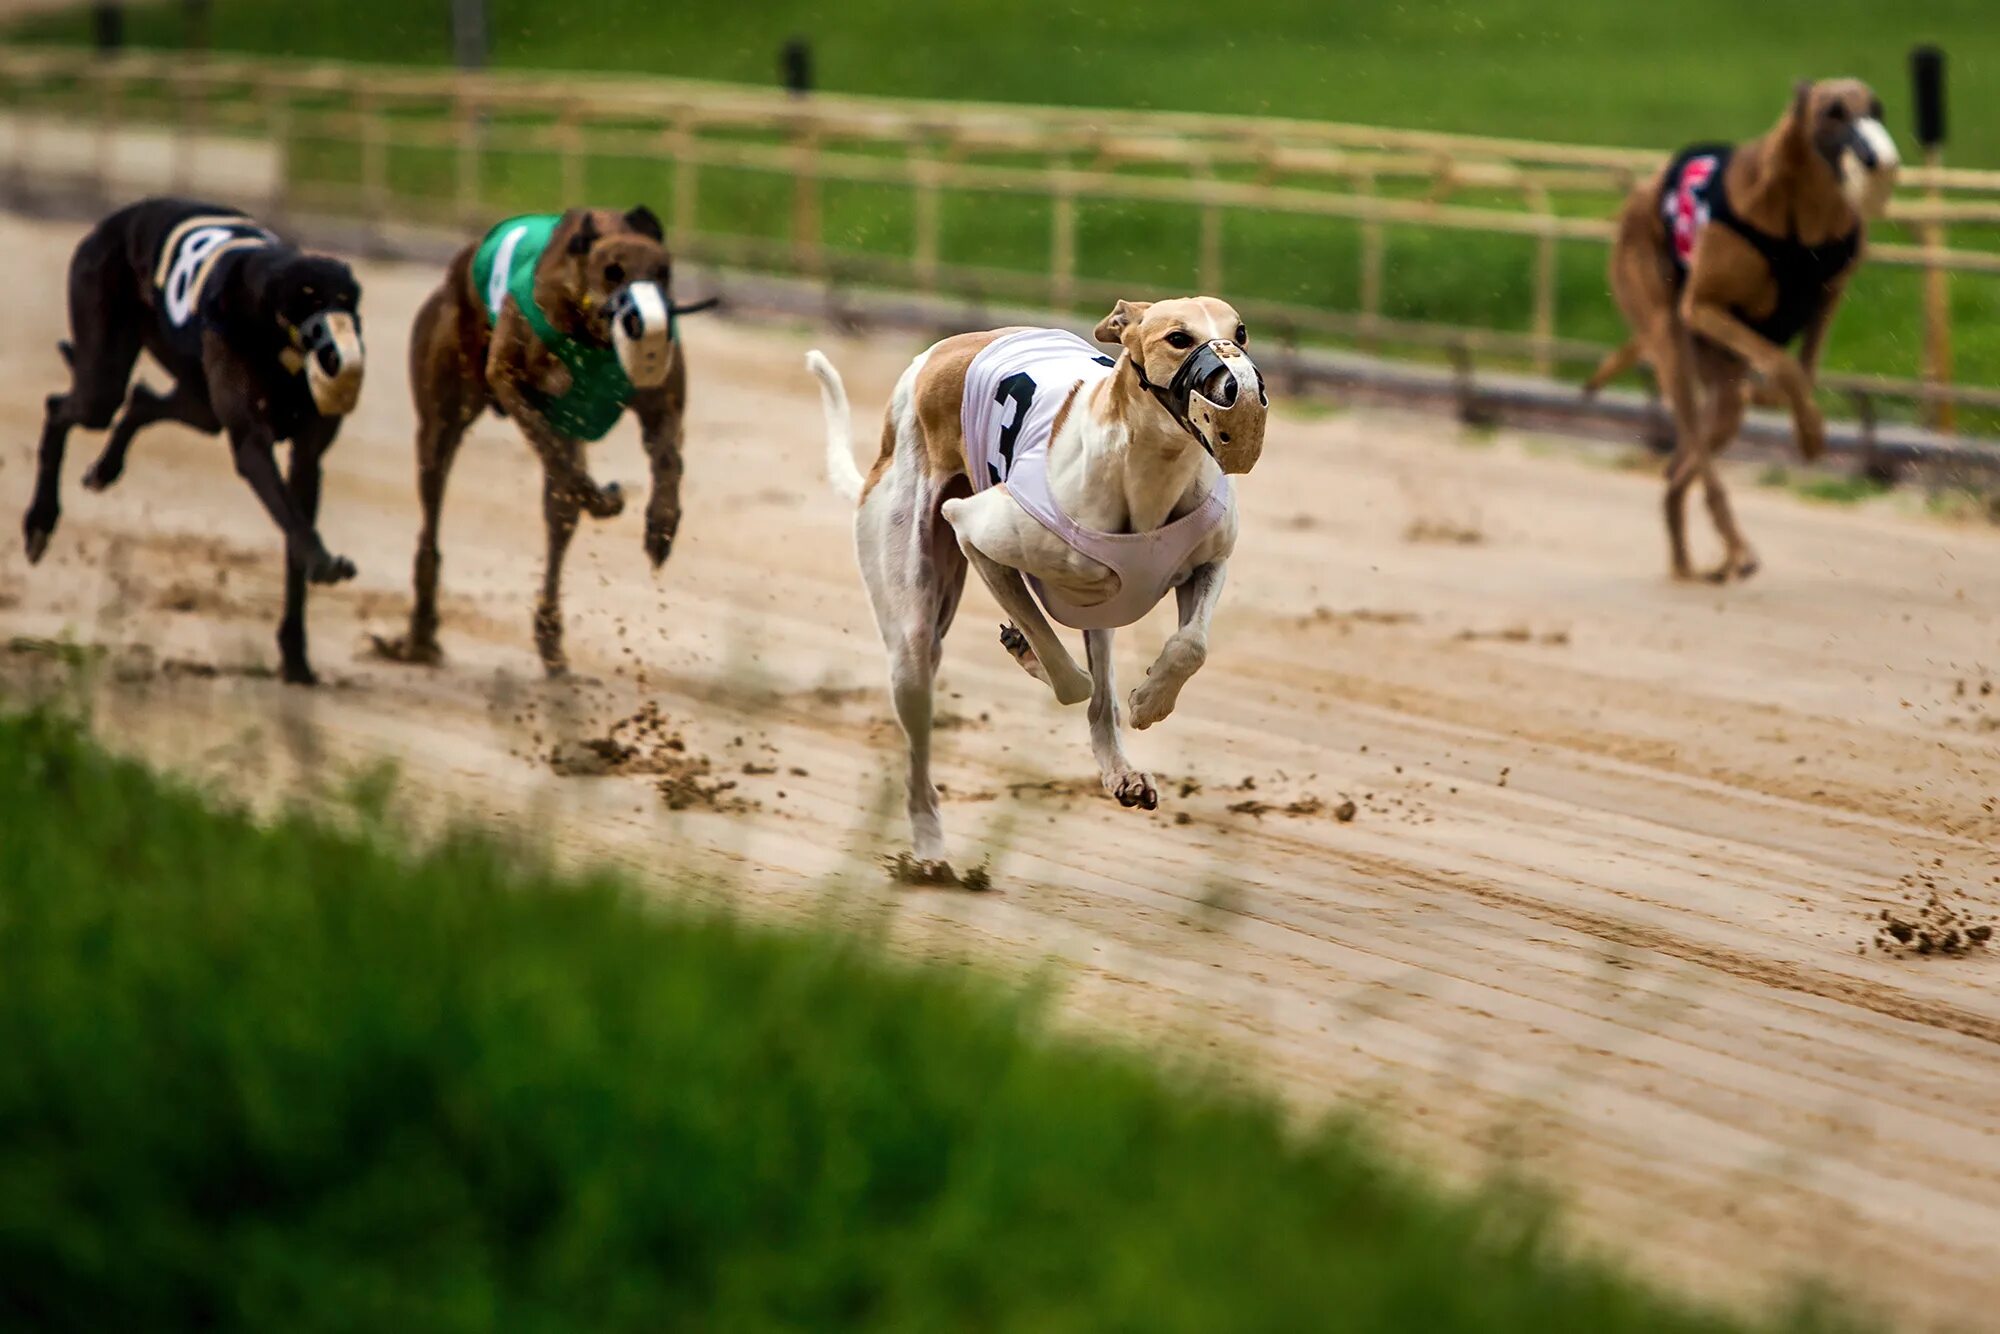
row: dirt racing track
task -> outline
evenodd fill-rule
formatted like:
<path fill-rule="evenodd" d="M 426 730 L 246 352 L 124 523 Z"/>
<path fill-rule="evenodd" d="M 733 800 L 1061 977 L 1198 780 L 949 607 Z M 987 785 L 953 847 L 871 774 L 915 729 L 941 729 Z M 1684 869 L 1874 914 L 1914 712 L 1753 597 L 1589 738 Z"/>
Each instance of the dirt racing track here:
<path fill-rule="evenodd" d="M 58 386 L 65 262 L 80 228 L 4 220 L 13 317 L 4 327 L 0 661 L 15 682 L 50 671 L 50 637 L 107 646 L 96 715 L 107 738 L 262 799 L 392 755 L 417 806 L 527 828 L 573 857 L 614 860 L 656 877 L 685 868 L 743 873 L 734 895 L 757 910 L 825 909 L 882 923 L 908 951 L 1051 969 L 1082 1023 L 1229 1055 L 1306 1106 L 1356 1097 L 1378 1104 L 1389 1132 L 1458 1173 L 1523 1168 L 1572 1200 L 1582 1236 L 1706 1293 L 1755 1298 L 1792 1275 L 1823 1275 L 1924 1324 L 1980 1327 L 2000 1300 L 2000 948 L 1919 951 L 1885 933 L 1884 911 L 1936 941 L 1994 919 L 2000 892 L 2000 534 L 1896 507 L 1822 507 L 1738 479 L 1738 510 L 1767 567 L 1755 583 L 1722 590 L 1667 581 L 1655 476 L 1521 439 L 1466 440 L 1433 419 L 1296 411 L 1275 422 L 1263 462 L 1242 487 L 1246 526 L 1208 664 L 1165 725 L 1132 738 L 1135 756 L 1167 779 L 1158 813 L 1123 811 L 1098 794 L 1081 711 L 1062 711 L 1000 651 L 991 602 L 974 587 L 946 653 L 937 767 L 956 862 L 992 861 L 992 893 L 890 887 L 871 859 L 901 844 L 900 753 L 842 507 L 823 487 L 819 404 L 801 354 L 824 345 L 847 375 L 864 441 L 913 343 L 702 319 L 687 322 L 693 400 L 681 544 L 657 580 L 641 554 L 642 507 L 582 531 L 568 566 L 569 649 L 584 682 L 540 681 L 528 631 L 540 555 L 539 469 L 505 422 L 482 421 L 462 451 L 444 513 L 444 668 L 403 668 L 370 656 L 367 634 L 401 630 L 416 522 L 404 338 L 429 270 L 362 265 L 373 379 L 330 461 L 322 531 L 362 574 L 312 603 L 316 693 L 271 681 L 279 541 L 218 443 L 163 426 L 139 438 L 126 479 L 100 497 L 76 485 L 102 437 L 72 438 L 62 523 L 44 565 L 28 569 L 16 537 L 44 395 Z M 595 452 L 597 476 L 643 486 L 644 464 L 629 425 Z M 1122 639 L 1121 677 L 1134 682 L 1170 626 L 1166 611 Z"/>

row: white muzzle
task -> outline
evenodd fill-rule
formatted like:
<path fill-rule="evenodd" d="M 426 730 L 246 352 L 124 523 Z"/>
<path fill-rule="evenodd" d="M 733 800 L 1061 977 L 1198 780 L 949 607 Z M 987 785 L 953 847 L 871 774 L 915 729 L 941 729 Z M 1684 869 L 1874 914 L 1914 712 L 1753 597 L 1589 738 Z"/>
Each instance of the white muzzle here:
<path fill-rule="evenodd" d="M 1855 122 L 1849 142 L 1842 149 L 1839 162 L 1842 192 L 1852 207 L 1866 219 L 1879 219 L 1886 213 L 1901 165 L 1900 155 L 1892 136 L 1878 119 L 1862 118 Z"/>
<path fill-rule="evenodd" d="M 671 364 L 672 350 L 671 314 L 665 294 L 657 282 L 634 282 L 621 291 L 614 301 L 612 313 L 612 334 L 616 354 L 629 379 L 636 388 L 653 388 L 664 382 Z"/>

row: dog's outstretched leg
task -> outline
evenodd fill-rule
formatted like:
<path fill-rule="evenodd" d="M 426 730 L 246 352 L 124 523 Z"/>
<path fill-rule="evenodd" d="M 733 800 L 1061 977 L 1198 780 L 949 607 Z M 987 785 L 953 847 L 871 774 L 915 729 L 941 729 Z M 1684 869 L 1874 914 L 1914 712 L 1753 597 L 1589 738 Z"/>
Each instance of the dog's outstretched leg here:
<path fill-rule="evenodd" d="M 665 383 L 658 389 L 639 393 L 632 404 L 641 424 L 643 444 L 651 465 L 652 481 L 646 508 L 644 543 L 647 558 L 656 570 L 664 563 L 671 552 L 681 519 L 680 491 L 683 472 L 682 451 L 682 421 L 685 409 L 685 360 L 678 353 Z"/>
<path fill-rule="evenodd" d="M 139 429 L 163 421 L 175 421 L 211 435 L 220 429 L 220 424 L 201 389 L 177 381 L 168 395 L 161 396 L 143 384 L 133 386 L 127 405 L 113 426 L 105 445 L 82 479 L 85 488 L 97 492 L 105 490 L 122 476 L 129 448 Z"/>
<path fill-rule="evenodd" d="M 1119 724 L 1117 694 L 1112 660 L 1113 630 L 1088 630 L 1083 633 L 1093 690 L 1087 708 L 1093 752 L 1105 791 L 1124 807 L 1151 810 L 1158 806 L 1157 790 L 1150 776 L 1134 768 L 1124 750 Z"/>
<path fill-rule="evenodd" d="M 286 489 L 296 513 L 309 527 L 316 524 L 320 498 L 323 456 L 339 429 L 339 419 L 323 418 L 301 431 L 293 442 Z M 280 650 L 282 679 L 287 683 L 310 686 L 319 682 L 308 661 L 305 616 L 308 577 L 306 568 L 296 561 L 287 561 L 284 611 L 277 638 Z"/>
<path fill-rule="evenodd" d="M 544 506 L 547 546 L 543 584 L 534 619 L 534 639 L 546 672 L 552 678 L 567 674 L 568 666 L 563 644 L 563 625 L 561 605 L 561 574 L 568 547 L 574 535 L 583 506 L 582 499 L 567 477 L 555 469 L 545 471 Z"/>
<path fill-rule="evenodd" d="M 1175 707 L 1181 689 L 1205 663 L 1210 626 L 1226 580 L 1226 561 L 1218 560 L 1197 567 L 1176 592 L 1181 627 L 1168 638 L 1142 684 L 1134 690 L 1131 699 L 1132 725 L 1142 731 L 1167 717 Z"/>

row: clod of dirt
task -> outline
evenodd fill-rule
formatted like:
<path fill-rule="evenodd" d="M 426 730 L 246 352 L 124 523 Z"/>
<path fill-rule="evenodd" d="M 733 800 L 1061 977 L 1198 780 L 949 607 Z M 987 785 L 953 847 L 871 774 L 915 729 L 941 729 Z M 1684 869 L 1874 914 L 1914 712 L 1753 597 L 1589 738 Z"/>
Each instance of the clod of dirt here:
<path fill-rule="evenodd" d="M 920 860 L 906 852 L 883 859 L 882 864 L 893 882 L 902 885 L 920 887 L 965 887 L 983 890 L 991 887 L 990 873 L 984 865 L 975 868 L 962 879 L 947 862 L 940 860 Z"/>
<path fill-rule="evenodd" d="M 1991 923 L 1973 923 L 1966 910 L 1949 902 L 1933 891 L 1916 911 L 1907 917 L 1893 909 L 1881 909 L 1875 940 L 1876 948 L 1902 958 L 1910 954 L 1957 956 L 1985 948 L 1991 940 L 1994 928 Z"/>
<path fill-rule="evenodd" d="M 1344 823 L 1353 822 L 1359 810 L 1353 800 L 1344 800 L 1334 810 L 1335 818 L 1340 822 Z"/>
<path fill-rule="evenodd" d="M 1405 528 L 1403 536 L 1406 542 L 1425 544 L 1476 545 L 1484 542 L 1486 534 L 1475 524 L 1467 524 L 1444 520 L 1416 519 Z"/>
<path fill-rule="evenodd" d="M 725 813 L 737 813 L 757 809 L 757 803 L 729 795 L 737 786 L 735 781 L 710 778 L 710 762 L 704 756 L 689 756 L 681 761 L 681 768 L 660 778 L 655 787 L 669 809 L 675 811 L 703 808 Z"/>
<path fill-rule="evenodd" d="M 1255 818 L 1260 818 L 1274 808 L 1268 803 L 1253 798 L 1231 804 L 1225 808 L 1231 814 L 1245 815 Z"/>
<path fill-rule="evenodd" d="M 566 777 L 584 776 L 674 774 L 683 770 L 687 762 L 685 743 L 655 704 L 649 702 L 634 713 L 612 724 L 601 736 L 560 740 L 545 757 L 552 771 Z"/>

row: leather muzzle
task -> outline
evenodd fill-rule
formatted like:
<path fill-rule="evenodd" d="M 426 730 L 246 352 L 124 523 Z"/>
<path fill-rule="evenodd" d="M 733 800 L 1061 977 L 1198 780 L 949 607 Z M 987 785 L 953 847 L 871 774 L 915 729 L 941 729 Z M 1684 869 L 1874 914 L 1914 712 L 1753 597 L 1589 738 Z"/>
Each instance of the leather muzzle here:
<path fill-rule="evenodd" d="M 1171 416 L 1200 443 L 1226 473 L 1247 473 L 1261 457 L 1269 400 L 1260 372 L 1241 345 L 1217 338 L 1192 349 L 1165 388 L 1151 384 L 1140 369 L 1140 383 L 1154 394 Z"/>
<path fill-rule="evenodd" d="M 316 408 L 322 416 L 342 416 L 352 411 L 358 402 L 365 370 L 365 352 L 356 318 L 351 312 L 335 310 L 317 313 L 298 326 L 293 336 Z"/>

